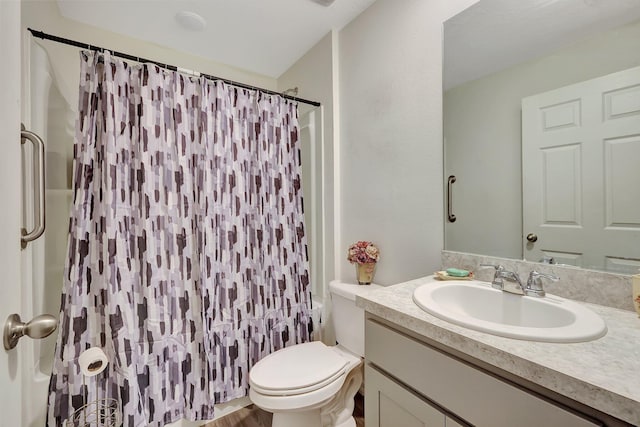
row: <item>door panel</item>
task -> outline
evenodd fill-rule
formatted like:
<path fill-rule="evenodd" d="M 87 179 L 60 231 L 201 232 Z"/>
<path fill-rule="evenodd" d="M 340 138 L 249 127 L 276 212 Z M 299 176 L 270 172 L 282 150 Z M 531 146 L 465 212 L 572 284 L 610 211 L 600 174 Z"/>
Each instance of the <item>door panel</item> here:
<path fill-rule="evenodd" d="M 543 220 L 545 224 L 555 224 L 567 226 L 580 226 L 582 215 L 581 209 L 582 205 L 581 198 L 581 178 L 582 174 L 581 167 L 581 146 L 576 144 L 546 148 L 542 149 L 543 163 L 543 178 L 544 182 L 541 195 L 544 208 L 544 215 Z"/>
<path fill-rule="evenodd" d="M 629 197 L 639 191 L 638 186 L 640 182 L 640 167 L 638 167 L 638 159 L 640 159 L 640 134 L 627 137 L 605 140 L 605 155 L 604 164 L 606 185 L 605 189 L 606 219 L 605 226 L 626 229 L 636 229 L 640 227 L 640 197 Z"/>
<path fill-rule="evenodd" d="M 640 265 L 640 171 L 636 163 L 640 155 L 640 67 L 627 70 L 529 97 L 522 100 L 523 212 L 523 235 L 533 233 L 539 238 L 534 242 L 524 241 L 525 258 L 534 262 L 551 255 L 560 263 L 596 269 L 611 268 L 623 273 L 634 273 Z"/>

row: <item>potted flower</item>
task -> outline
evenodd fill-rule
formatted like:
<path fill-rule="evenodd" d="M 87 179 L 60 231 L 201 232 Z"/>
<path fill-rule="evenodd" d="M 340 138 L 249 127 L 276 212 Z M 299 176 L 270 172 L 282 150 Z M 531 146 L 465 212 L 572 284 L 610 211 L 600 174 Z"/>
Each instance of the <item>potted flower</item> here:
<path fill-rule="evenodd" d="M 379 249 L 371 242 L 365 241 L 358 241 L 350 246 L 348 250 L 348 254 L 347 258 L 351 263 L 356 265 L 356 274 L 357 280 L 360 285 L 367 285 L 371 283 L 374 277 L 376 264 L 380 257 Z"/>

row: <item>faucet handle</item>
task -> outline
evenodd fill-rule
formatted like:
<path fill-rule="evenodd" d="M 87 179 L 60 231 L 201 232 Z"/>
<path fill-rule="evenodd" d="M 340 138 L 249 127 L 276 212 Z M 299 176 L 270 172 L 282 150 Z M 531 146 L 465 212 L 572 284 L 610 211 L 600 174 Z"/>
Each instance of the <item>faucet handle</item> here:
<path fill-rule="evenodd" d="M 554 282 L 559 280 L 559 277 L 551 274 L 540 273 L 534 270 L 529 274 L 525 291 L 525 295 L 541 297 L 545 296 L 545 292 L 541 280 L 543 278 L 548 279 L 554 281 Z"/>
<path fill-rule="evenodd" d="M 492 287 L 496 289 L 503 290 L 504 288 L 504 284 L 500 274 L 504 271 L 504 267 L 501 265 L 490 264 L 486 264 L 482 263 L 479 267 L 482 269 L 489 268 L 495 268 L 495 274 L 492 283 Z"/>

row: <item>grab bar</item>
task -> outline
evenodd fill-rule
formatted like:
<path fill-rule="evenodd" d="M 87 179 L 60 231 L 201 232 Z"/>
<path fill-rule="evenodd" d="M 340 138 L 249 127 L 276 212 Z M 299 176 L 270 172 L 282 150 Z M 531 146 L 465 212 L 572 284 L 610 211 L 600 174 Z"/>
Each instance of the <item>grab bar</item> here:
<path fill-rule="evenodd" d="M 452 212 L 452 185 L 456 182 L 456 178 L 453 174 L 448 177 L 447 192 L 447 209 L 448 221 L 452 223 L 456 221 L 456 217 Z"/>
<path fill-rule="evenodd" d="M 35 152 L 33 157 L 34 159 L 33 169 L 34 177 L 34 183 L 37 183 L 38 188 L 34 193 L 34 201 L 37 206 L 37 213 L 34 214 L 34 230 L 28 231 L 23 227 L 21 231 L 21 249 L 26 248 L 28 242 L 35 240 L 43 234 L 45 230 L 45 164 L 44 160 L 45 154 L 45 148 L 44 141 L 36 134 L 25 129 L 24 124 L 21 124 L 21 144 L 25 144 L 27 140 L 33 144 Z"/>

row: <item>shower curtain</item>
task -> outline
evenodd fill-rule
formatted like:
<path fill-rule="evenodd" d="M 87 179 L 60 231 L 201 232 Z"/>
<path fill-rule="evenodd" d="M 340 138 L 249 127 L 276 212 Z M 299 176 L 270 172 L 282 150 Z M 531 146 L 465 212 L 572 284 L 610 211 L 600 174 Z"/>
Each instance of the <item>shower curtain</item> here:
<path fill-rule="evenodd" d="M 227 85 L 222 82 L 186 76 L 148 64 L 132 66 L 107 54 L 82 52 L 79 108 L 74 151 L 74 195 L 58 337 L 49 397 L 49 425 L 57 426 L 82 405 L 98 399 L 113 398 L 119 400 L 125 426 L 160 425 L 183 418 L 200 420 L 212 418 L 215 404 L 247 395 L 249 369 L 262 357 L 282 347 L 308 341 L 312 327 L 309 278 L 303 218 L 300 160 L 296 104 L 277 96 Z M 80 354 L 90 347 L 101 347 L 110 361 L 106 372 L 84 380 L 77 361 Z"/>

